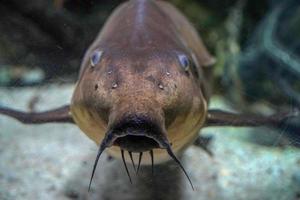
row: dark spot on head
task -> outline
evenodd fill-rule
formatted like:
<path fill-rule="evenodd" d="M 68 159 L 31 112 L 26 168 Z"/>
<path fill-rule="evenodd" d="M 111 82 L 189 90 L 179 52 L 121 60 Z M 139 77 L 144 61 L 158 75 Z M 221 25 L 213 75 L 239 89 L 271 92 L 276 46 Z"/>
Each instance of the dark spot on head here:
<path fill-rule="evenodd" d="M 148 75 L 145 79 L 155 84 L 156 84 L 157 81 L 156 80 L 151 74 L 149 77 Z"/>
<path fill-rule="evenodd" d="M 99 86 L 97 85 L 99 84 L 95 84 L 95 90 L 97 90 Z"/>

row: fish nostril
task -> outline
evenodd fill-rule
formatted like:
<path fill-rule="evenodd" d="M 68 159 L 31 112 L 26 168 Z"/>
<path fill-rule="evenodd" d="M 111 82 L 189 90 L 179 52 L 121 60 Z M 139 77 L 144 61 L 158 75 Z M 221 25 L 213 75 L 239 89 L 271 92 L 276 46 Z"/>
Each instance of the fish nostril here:
<path fill-rule="evenodd" d="M 159 86 L 158 87 L 162 90 L 164 89 L 164 87 L 161 83 L 157 85 Z"/>
<path fill-rule="evenodd" d="M 113 83 L 112 85 L 112 89 L 116 89 L 118 86 L 118 84 L 117 83 Z"/>

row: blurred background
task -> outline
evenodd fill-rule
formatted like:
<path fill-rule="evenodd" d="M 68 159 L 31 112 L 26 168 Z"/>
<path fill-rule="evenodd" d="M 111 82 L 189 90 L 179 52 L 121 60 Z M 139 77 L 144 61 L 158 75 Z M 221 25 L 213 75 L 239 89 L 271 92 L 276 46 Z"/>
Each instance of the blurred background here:
<path fill-rule="evenodd" d="M 217 61 L 214 67 L 214 93 L 212 106 L 219 107 L 225 107 L 242 112 L 263 114 L 267 115 L 279 111 L 285 111 L 300 107 L 300 0 L 294 0 L 177 0 L 169 0 L 186 15 L 199 32 L 206 46 Z M 123 1 L 115 0 L 13 0 L 0 0 L 0 104 L 12 107 L 19 106 L 17 100 L 22 100 L 20 108 L 26 107 L 27 110 L 35 110 L 35 105 L 39 99 L 34 91 L 28 100 L 20 99 L 25 91 L 41 88 L 49 88 L 49 94 L 56 94 L 60 89 L 65 91 L 65 85 L 75 84 L 78 74 L 80 63 L 85 51 L 97 35 L 103 24 L 113 9 Z M 300 145 L 300 121 L 299 117 L 282 124 L 280 131 L 273 131 L 271 135 L 264 129 L 252 129 L 244 132 L 259 133 L 261 134 L 247 135 L 247 141 L 263 147 L 271 147 L 277 150 L 291 147 L 297 149 Z M 296 185 L 300 186 L 300 157 L 297 166 Z M 290 199 L 300 199 L 300 192 L 292 195 Z M 207 137 L 213 140 L 215 136 L 208 134 Z M 65 103 L 69 102 L 69 98 L 64 98 Z M 243 132 L 239 130 L 239 135 Z"/>

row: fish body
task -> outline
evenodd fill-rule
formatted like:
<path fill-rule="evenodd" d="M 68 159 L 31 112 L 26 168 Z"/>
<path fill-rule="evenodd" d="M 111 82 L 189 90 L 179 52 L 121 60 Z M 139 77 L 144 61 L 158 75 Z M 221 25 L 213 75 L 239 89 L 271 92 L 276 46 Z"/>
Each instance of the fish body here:
<path fill-rule="evenodd" d="M 135 121 L 133 126 L 144 126 L 147 122 L 157 128 L 157 133 L 149 131 L 148 136 L 156 134 L 164 135 L 172 145 L 173 150 L 177 155 L 196 139 L 197 135 L 205 120 L 209 95 L 208 80 L 209 75 L 204 72 L 215 61 L 207 51 L 196 31 L 182 14 L 173 6 L 167 2 L 150 0 L 132 0 L 122 4 L 112 13 L 98 36 L 88 49 L 83 60 L 80 71 L 79 79 L 76 85 L 70 108 L 74 121 L 86 135 L 98 144 L 103 140 L 108 131 L 124 121 Z M 163 162 L 170 159 L 166 151 L 160 148 L 153 149 L 156 163 Z M 120 158 L 120 146 L 112 144 L 107 150 L 110 155 Z M 139 135 L 139 128 L 130 129 L 125 123 L 125 129 L 133 134 Z M 144 156 L 142 164 L 150 164 L 150 156 Z M 134 149 L 128 149 L 133 152 L 139 152 L 143 150 Z M 135 143 L 142 143 L 148 141 L 140 141 L 138 137 Z M 96 59 L 97 63 L 93 63 Z"/>
<path fill-rule="evenodd" d="M 288 119 L 299 116 L 299 110 L 278 113 L 268 116 L 235 113 L 219 110 L 208 109 L 210 90 L 210 66 L 215 62 L 204 46 L 196 31 L 182 14 L 174 7 L 165 1 L 145 0 L 131 0 L 120 5 L 109 18 L 98 36 L 87 51 L 83 59 L 72 99 L 71 104 L 41 112 L 23 112 L 10 108 L 0 107 L 0 113 L 14 118 L 25 124 L 36 124 L 56 122 L 63 123 L 74 123 L 91 139 L 100 146 L 94 163 L 89 185 L 90 189 L 99 159 L 105 149 L 113 157 L 122 159 L 130 181 L 131 177 L 126 163 L 131 161 L 137 174 L 141 164 L 147 165 L 151 164 L 153 169 L 154 164 L 165 162 L 171 159 L 177 163 L 187 178 L 192 188 L 194 189 L 192 182 L 177 156 L 196 140 L 200 129 L 210 126 L 268 126 L 276 128 L 282 128 L 282 124 Z M 211 153 L 207 148 L 203 147 L 207 152 Z M 134 163 L 138 163 L 137 168 Z"/>
<path fill-rule="evenodd" d="M 177 157 L 187 147 L 195 141 L 201 128 L 212 126 L 228 126 L 243 127 L 266 126 L 280 129 L 288 119 L 297 117 L 300 113 L 298 109 L 279 112 L 269 116 L 251 114 L 235 113 L 220 110 L 208 109 L 210 93 L 210 73 L 214 59 L 207 51 L 196 31 L 184 16 L 173 6 L 169 2 L 150 0 L 131 0 L 122 4 L 114 11 L 105 24 L 98 36 L 88 49 L 83 59 L 72 99 L 70 104 L 40 112 L 23 112 L 12 108 L 0 107 L 0 114 L 9 116 L 16 119 L 25 124 L 60 123 L 74 123 L 91 139 L 100 146 L 94 165 L 92 176 L 93 177 L 99 157 L 105 149 L 111 156 L 122 159 L 125 165 L 131 160 L 139 162 L 144 152 L 150 152 L 143 157 L 142 164 L 152 164 L 155 157 L 155 163 L 165 162 L 172 159 L 179 164 L 185 174 L 187 174 Z"/>

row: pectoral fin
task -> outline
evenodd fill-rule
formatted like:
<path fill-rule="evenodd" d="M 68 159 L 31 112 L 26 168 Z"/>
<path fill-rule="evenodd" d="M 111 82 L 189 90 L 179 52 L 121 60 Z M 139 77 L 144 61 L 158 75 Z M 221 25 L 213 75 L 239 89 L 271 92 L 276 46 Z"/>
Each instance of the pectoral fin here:
<path fill-rule="evenodd" d="M 209 145 L 210 144 L 212 139 L 213 139 L 212 136 L 205 136 L 201 135 L 195 140 L 194 145 L 195 145 L 203 150 L 211 157 L 213 157 L 214 156 L 212 151 L 210 150 Z"/>
<path fill-rule="evenodd" d="M 56 123 L 74 123 L 74 122 L 70 113 L 70 108 L 69 104 L 64 106 L 51 110 L 40 112 L 25 112 L 12 109 L 8 108 L 0 107 L 0 114 L 6 115 L 16 119 L 21 122 L 25 124 L 38 124 L 55 122 Z"/>
<path fill-rule="evenodd" d="M 263 126 L 278 127 L 288 119 L 298 116 L 299 116 L 299 110 L 295 110 L 290 112 L 281 112 L 270 116 L 266 116 L 247 114 L 240 114 L 219 110 L 209 110 L 207 116 L 205 127 L 214 126 L 238 126 L 243 127 L 250 126 Z"/>

